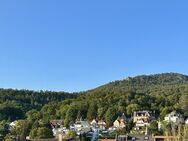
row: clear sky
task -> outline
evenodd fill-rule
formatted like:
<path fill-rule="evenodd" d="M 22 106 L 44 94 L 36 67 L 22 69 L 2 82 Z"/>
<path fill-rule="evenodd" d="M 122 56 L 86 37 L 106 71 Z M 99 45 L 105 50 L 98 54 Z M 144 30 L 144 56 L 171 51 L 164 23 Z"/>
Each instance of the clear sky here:
<path fill-rule="evenodd" d="M 5 88 L 14 88 L 23 89 L 69 91 L 69 92 L 87 90 L 114 80 L 118 80 L 130 76 L 167 72 L 175 72 L 188 74 L 188 0 L 0 0 L 0 87 Z"/>

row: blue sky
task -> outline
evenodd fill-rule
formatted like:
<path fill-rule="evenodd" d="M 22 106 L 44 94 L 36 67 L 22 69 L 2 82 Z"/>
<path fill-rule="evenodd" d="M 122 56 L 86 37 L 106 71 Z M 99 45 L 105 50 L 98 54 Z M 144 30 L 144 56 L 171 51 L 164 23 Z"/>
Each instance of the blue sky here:
<path fill-rule="evenodd" d="M 188 54 L 188 7 L 188 0 L 183 0 L 179 1 L 175 0 L 98 0 L 58 0 L 54 1 L 50 0 L 0 0 L 0 87 L 5 88 L 13 88 L 22 89 L 68 91 L 70 92 L 87 90 L 114 80 L 122 79 L 128 76 L 132 76 L 144 74 L 150 74 L 166 72 L 175 72 L 188 74 Z"/>

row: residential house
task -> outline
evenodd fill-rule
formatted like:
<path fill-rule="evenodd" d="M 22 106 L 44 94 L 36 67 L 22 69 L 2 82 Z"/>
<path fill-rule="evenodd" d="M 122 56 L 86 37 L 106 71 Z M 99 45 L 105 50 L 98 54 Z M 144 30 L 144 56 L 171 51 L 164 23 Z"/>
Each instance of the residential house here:
<path fill-rule="evenodd" d="M 9 124 L 9 130 L 13 130 L 17 125 L 18 124 L 18 120 L 16 120 L 12 122 Z"/>
<path fill-rule="evenodd" d="M 122 128 L 126 127 L 127 120 L 125 114 L 124 116 L 124 112 L 121 117 L 119 117 L 114 121 L 113 126 L 116 128 Z"/>
<path fill-rule="evenodd" d="M 90 123 L 92 127 L 96 128 L 97 127 L 100 129 L 105 130 L 106 128 L 106 122 L 103 120 L 101 120 L 93 119 L 91 123 Z"/>
<path fill-rule="evenodd" d="M 164 121 L 177 124 L 184 123 L 185 123 L 183 115 L 180 115 L 182 114 L 175 112 L 177 111 L 174 111 L 165 116 Z"/>
<path fill-rule="evenodd" d="M 98 125 L 98 120 L 94 119 L 93 119 L 90 124 L 91 124 L 92 127 L 97 127 Z"/>
<path fill-rule="evenodd" d="M 50 120 L 50 124 L 52 128 L 60 128 L 63 124 L 63 120 Z"/>
<path fill-rule="evenodd" d="M 134 124 L 135 122 L 136 127 L 143 127 L 149 125 L 150 122 L 155 119 L 155 117 L 152 112 L 148 111 L 136 111 L 138 112 L 134 112 L 133 119 Z"/>
<path fill-rule="evenodd" d="M 69 131 L 64 127 L 63 126 L 63 120 L 52 120 L 51 119 L 50 124 L 52 128 L 53 135 L 57 138 L 59 135 L 63 135 L 67 133 Z"/>
<path fill-rule="evenodd" d="M 101 129 L 105 130 L 107 125 L 105 121 L 104 120 L 100 120 L 99 119 L 98 124 L 99 129 Z"/>
<path fill-rule="evenodd" d="M 74 130 L 78 133 L 85 133 L 91 130 L 91 128 L 89 122 L 87 120 L 83 120 L 81 119 L 77 121 L 76 121 L 74 125 Z"/>

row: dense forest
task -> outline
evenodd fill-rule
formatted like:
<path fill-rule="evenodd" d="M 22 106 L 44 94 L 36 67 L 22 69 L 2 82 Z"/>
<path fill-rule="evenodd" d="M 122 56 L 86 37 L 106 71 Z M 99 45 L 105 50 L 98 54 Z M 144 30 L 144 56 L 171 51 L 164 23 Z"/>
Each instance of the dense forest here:
<path fill-rule="evenodd" d="M 176 110 L 180 112 L 184 112 L 180 103 L 181 97 L 188 94 L 188 76 L 183 75 L 174 73 L 166 73 L 164 74 L 150 75 L 148 76 L 144 75 L 131 78 L 131 77 L 121 81 L 115 81 L 95 89 L 83 93 L 75 100 L 68 102 L 63 102 L 59 108 L 59 110 L 61 113 L 61 118 L 65 120 L 65 125 L 68 123 L 67 120 L 73 120 L 77 118 L 81 115 L 82 117 L 90 120 L 94 118 L 105 119 L 109 126 L 110 126 L 117 116 L 124 113 L 129 117 L 133 114 L 134 111 L 141 110 L 149 110 L 153 111 L 162 119 L 169 111 Z M 70 114 L 72 112 L 75 114 Z"/>
<path fill-rule="evenodd" d="M 39 110 L 46 104 L 52 101 L 54 102 L 58 102 L 62 101 L 66 99 L 75 98 L 76 96 L 76 94 L 70 94 L 63 92 L 58 92 L 42 91 L 38 92 L 36 91 L 22 90 L 4 89 L 0 89 L 0 120 L 6 120 L 13 121 L 17 119 L 21 119 L 25 117 L 25 113 L 30 110 L 34 109 Z"/>
<path fill-rule="evenodd" d="M 95 89 L 75 94 L 71 94 L 62 92 L 38 92 L 23 90 L 8 90 L 0 89 L 0 118 L 1 122 L 0 127 L 0 134 L 7 138 L 14 134 L 18 138 L 23 138 L 28 135 L 32 137 L 39 137 L 38 132 L 50 132 L 49 121 L 53 119 L 62 119 L 65 126 L 68 126 L 70 122 L 80 118 L 81 117 L 85 119 L 91 120 L 95 118 L 106 120 L 108 126 L 111 126 L 114 120 L 124 112 L 127 117 L 131 117 L 134 111 L 141 110 L 149 110 L 155 112 L 159 118 L 163 119 L 166 114 L 174 110 L 176 110 L 182 113 L 186 116 L 188 116 L 188 76 L 175 73 L 163 73 L 165 74 L 149 75 L 145 75 L 134 77 L 130 77 L 120 81 L 115 81 L 99 87 Z M 6 127 L 6 123 L 16 120 L 16 119 L 20 119 L 20 127 L 23 126 L 24 128 L 19 129 L 19 132 L 9 132 Z"/>

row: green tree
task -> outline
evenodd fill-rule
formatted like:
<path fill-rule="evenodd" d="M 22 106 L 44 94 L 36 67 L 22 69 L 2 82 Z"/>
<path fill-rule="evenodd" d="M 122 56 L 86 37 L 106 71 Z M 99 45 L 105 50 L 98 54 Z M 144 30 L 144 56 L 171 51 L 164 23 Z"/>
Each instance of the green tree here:
<path fill-rule="evenodd" d="M 38 127 L 37 133 L 37 137 L 40 139 L 50 138 L 54 136 L 53 135 L 52 130 L 45 127 L 40 127 L 39 129 Z"/>
<path fill-rule="evenodd" d="M 66 115 L 64 123 L 65 126 L 68 127 L 70 122 L 73 121 L 75 121 L 76 120 L 78 111 L 76 106 L 70 106 L 66 113 Z"/>
<path fill-rule="evenodd" d="M 128 132 L 126 128 L 127 127 L 123 127 L 125 128 L 119 129 L 116 131 L 118 135 L 126 135 Z"/>
<path fill-rule="evenodd" d="M 90 120 L 95 119 L 97 116 L 97 106 L 95 101 L 92 101 L 89 106 L 89 108 L 87 114 L 87 119 Z"/>
<path fill-rule="evenodd" d="M 10 133 L 9 132 L 8 126 L 5 120 L 3 121 L 1 121 L 0 124 L 0 140 L 4 140 L 3 139 L 6 135 L 6 134 Z"/>
<path fill-rule="evenodd" d="M 134 127 L 135 123 L 134 125 L 133 120 L 132 120 L 128 121 L 128 123 L 126 124 L 126 128 L 127 132 L 131 132 L 129 131 Z"/>
<path fill-rule="evenodd" d="M 18 120 L 18 121 L 14 128 L 12 129 L 11 134 L 17 138 L 18 140 L 22 140 L 26 139 L 26 136 L 29 135 L 29 124 L 27 120 Z"/>
<path fill-rule="evenodd" d="M 38 128 L 33 128 L 30 132 L 29 137 L 30 135 L 31 140 L 32 139 L 38 138 L 37 137 Z"/>
<path fill-rule="evenodd" d="M 158 123 L 155 119 L 155 121 L 152 121 L 149 126 L 149 128 L 148 128 L 151 133 L 156 134 L 158 133 Z"/>
<path fill-rule="evenodd" d="M 187 115 L 188 117 L 188 95 L 182 95 L 181 99 L 180 100 L 181 109 L 184 111 L 185 115 Z"/>
<path fill-rule="evenodd" d="M 71 139 L 76 137 L 77 136 L 75 131 L 69 131 L 68 134 L 66 134 L 65 138 L 67 139 Z"/>
<path fill-rule="evenodd" d="M 58 110 L 58 115 L 61 119 L 65 119 L 67 110 L 69 109 L 69 105 L 62 104 L 60 107 L 59 112 Z"/>
<path fill-rule="evenodd" d="M 131 115 L 136 111 L 140 110 L 140 106 L 137 104 L 131 104 L 127 106 L 127 114 Z"/>
<path fill-rule="evenodd" d="M 52 138 L 53 137 L 53 133 L 52 130 L 45 127 L 40 127 L 38 128 L 32 129 L 30 133 L 30 137 L 33 139 L 41 139 Z"/>
<path fill-rule="evenodd" d="M 31 109 L 33 110 L 28 111 L 26 114 L 28 120 L 33 121 L 39 120 L 41 117 L 40 112 L 35 109 Z"/>
<path fill-rule="evenodd" d="M 4 141 L 14 141 L 13 136 L 9 133 L 4 137 Z M 3 140 L 3 139 L 2 138 L 2 140 Z"/>
<path fill-rule="evenodd" d="M 160 114 L 160 119 L 163 120 L 165 116 L 171 112 L 172 110 L 172 108 L 170 107 L 164 107 L 166 108 L 162 108 L 162 110 Z"/>
<path fill-rule="evenodd" d="M 116 108 L 115 107 L 112 107 L 108 108 L 108 109 L 105 115 L 105 121 L 107 122 L 107 126 L 111 126 L 116 119 L 117 119 L 118 115 L 116 112 Z"/>
<path fill-rule="evenodd" d="M 161 124 L 161 129 L 163 132 L 163 134 L 168 134 L 169 135 L 171 131 L 171 124 L 165 121 L 162 121 Z"/>
<path fill-rule="evenodd" d="M 97 114 L 99 119 L 103 119 L 106 111 L 106 108 L 104 107 L 100 107 L 99 109 L 98 107 L 98 111 Z"/>

